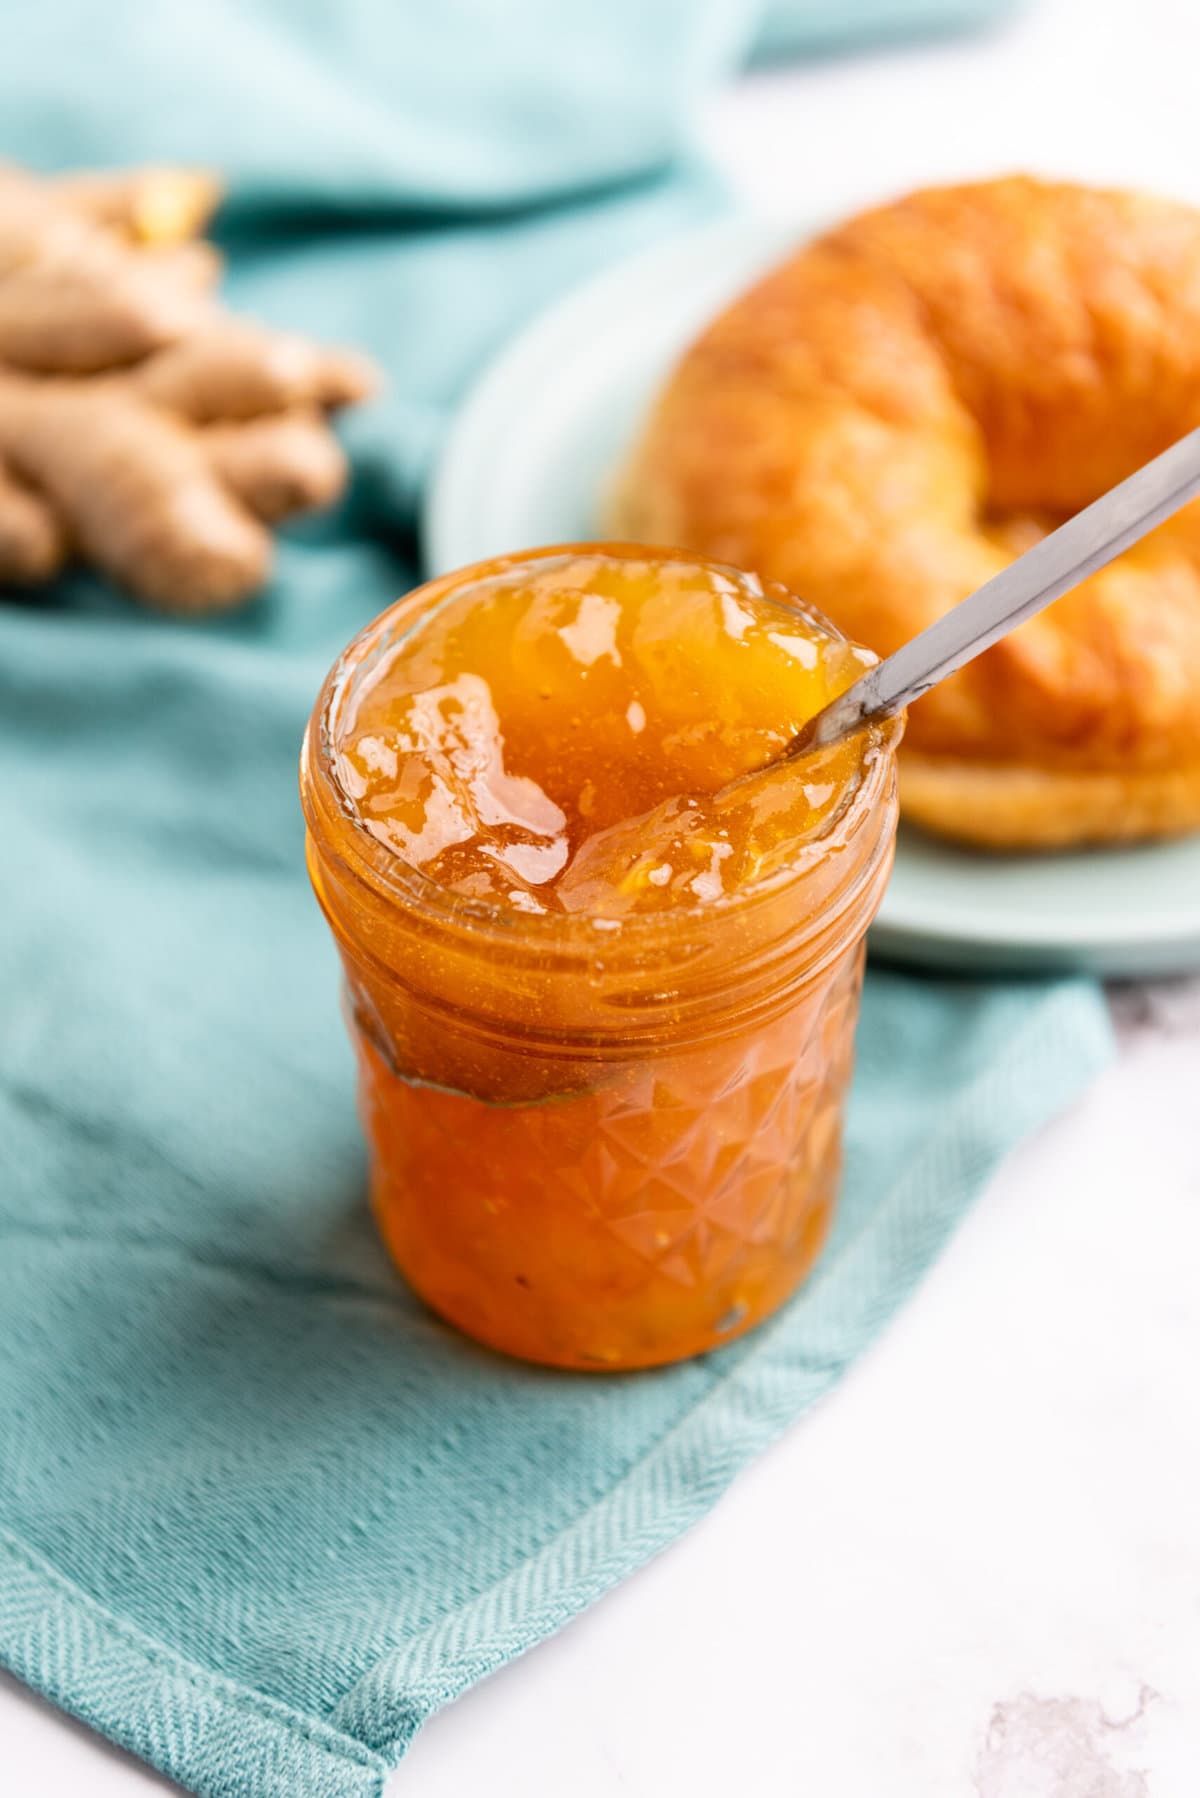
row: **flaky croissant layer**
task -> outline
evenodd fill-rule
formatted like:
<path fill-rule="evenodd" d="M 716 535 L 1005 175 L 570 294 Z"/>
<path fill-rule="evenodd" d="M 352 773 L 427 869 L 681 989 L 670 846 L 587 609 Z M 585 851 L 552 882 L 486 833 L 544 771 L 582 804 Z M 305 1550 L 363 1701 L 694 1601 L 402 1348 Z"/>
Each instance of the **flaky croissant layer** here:
<path fill-rule="evenodd" d="M 800 249 L 708 327 L 671 375 L 620 482 L 612 528 L 626 536 L 692 548 L 781 581 L 821 608 L 847 633 L 886 655 L 1052 528 L 1200 422 L 1200 213 L 1174 201 L 1018 177 L 918 193 L 860 216 Z M 1200 827 L 1200 502 L 917 704 L 905 746 L 911 777 L 902 781 L 908 816 L 940 832 L 994 847 L 1023 847 L 1168 834 Z"/>

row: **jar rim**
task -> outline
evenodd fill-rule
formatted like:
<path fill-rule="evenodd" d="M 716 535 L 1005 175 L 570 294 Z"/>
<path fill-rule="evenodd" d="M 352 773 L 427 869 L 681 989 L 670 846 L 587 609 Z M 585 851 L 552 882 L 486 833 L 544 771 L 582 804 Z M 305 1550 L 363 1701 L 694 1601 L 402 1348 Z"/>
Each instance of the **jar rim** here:
<path fill-rule="evenodd" d="M 535 949 L 542 955 L 611 952 L 626 946 L 640 956 L 693 927 L 739 916 L 787 892 L 829 857 L 829 835 L 855 836 L 864 821 L 885 803 L 893 785 L 894 750 L 903 726 L 900 720 L 869 726 L 856 780 L 847 799 L 826 828 L 773 873 L 711 898 L 608 919 L 591 913 L 529 912 L 455 891 L 438 883 L 372 833 L 338 775 L 336 757 L 340 714 L 363 664 L 405 610 L 416 601 L 441 600 L 479 581 L 521 566 L 582 555 L 620 559 L 667 558 L 744 579 L 744 572 L 717 560 L 687 551 L 633 543 L 572 542 L 489 558 L 415 586 L 365 625 L 343 649 L 323 682 L 305 733 L 301 757 L 301 799 L 309 829 L 317 835 L 322 855 L 328 853 L 321 813 L 328 810 L 349 827 L 353 856 L 336 851 L 343 868 L 375 893 L 429 923 L 468 932 L 476 942 L 488 938 L 511 949 Z M 763 588 L 834 641 L 848 640 L 819 610 L 776 583 L 763 581 Z M 827 915 L 812 920 L 812 934 L 823 934 L 831 921 Z M 867 886 L 874 857 L 869 853 L 863 871 Z"/>

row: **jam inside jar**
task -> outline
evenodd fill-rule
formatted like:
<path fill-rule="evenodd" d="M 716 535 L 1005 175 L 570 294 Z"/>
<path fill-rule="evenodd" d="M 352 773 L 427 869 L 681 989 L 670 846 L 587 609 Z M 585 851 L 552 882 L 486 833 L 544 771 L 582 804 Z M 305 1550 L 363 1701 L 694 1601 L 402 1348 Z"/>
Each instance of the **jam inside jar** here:
<path fill-rule="evenodd" d="M 350 645 L 325 682 L 306 736 L 301 769 L 311 880 L 341 952 L 370 1158 L 372 1205 L 390 1252 L 413 1287 L 434 1309 L 479 1341 L 525 1359 L 580 1369 L 630 1369 L 687 1357 L 728 1341 L 772 1313 L 806 1275 L 827 1232 L 838 1182 L 842 1109 L 851 1068 L 865 937 L 890 867 L 896 822 L 894 723 L 789 766 L 765 767 L 807 719 L 872 660 L 786 592 L 707 560 L 628 546 L 582 545 L 493 560 L 427 584 L 382 614 Z"/>

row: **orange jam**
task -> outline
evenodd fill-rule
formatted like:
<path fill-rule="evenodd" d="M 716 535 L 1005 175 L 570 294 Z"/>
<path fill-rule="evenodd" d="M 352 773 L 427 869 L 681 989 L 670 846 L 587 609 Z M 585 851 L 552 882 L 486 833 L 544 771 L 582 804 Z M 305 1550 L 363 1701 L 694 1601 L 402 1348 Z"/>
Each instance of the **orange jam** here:
<path fill-rule="evenodd" d="M 696 1353 L 734 1337 L 772 1311 L 802 1279 L 822 1243 L 834 1198 L 865 935 L 889 868 L 895 823 L 894 726 L 784 766 L 768 766 L 811 715 L 855 678 L 870 658 L 782 590 L 706 560 L 628 547 L 582 546 L 487 562 L 417 590 L 366 629 L 331 671 L 310 725 L 301 769 L 313 883 L 343 955 L 377 1220 L 396 1261 L 427 1303 L 484 1343 L 530 1359 L 583 1369 L 640 1367 Z"/>

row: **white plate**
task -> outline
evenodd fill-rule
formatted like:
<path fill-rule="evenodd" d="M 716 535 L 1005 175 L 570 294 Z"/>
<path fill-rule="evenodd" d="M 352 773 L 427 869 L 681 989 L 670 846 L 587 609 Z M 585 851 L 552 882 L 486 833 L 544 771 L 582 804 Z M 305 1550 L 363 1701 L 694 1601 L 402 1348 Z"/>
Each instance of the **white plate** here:
<path fill-rule="evenodd" d="M 537 318 L 494 362 L 464 403 L 429 492 L 425 520 L 426 556 L 437 573 L 495 554 L 598 535 L 602 491 L 672 360 L 712 314 L 799 233 L 736 219 L 676 238 L 596 278 Z M 991 858 L 902 831 L 895 871 L 872 935 L 873 950 L 894 958 L 967 971 L 1082 969 L 1108 975 L 1154 975 L 1200 968 L 1200 836 L 1171 844 L 1047 857 Z"/>

